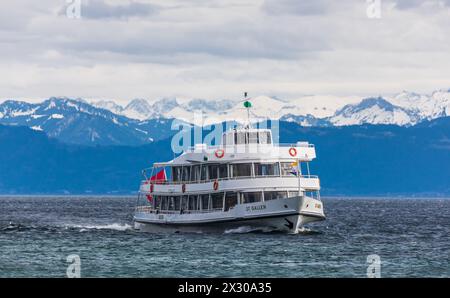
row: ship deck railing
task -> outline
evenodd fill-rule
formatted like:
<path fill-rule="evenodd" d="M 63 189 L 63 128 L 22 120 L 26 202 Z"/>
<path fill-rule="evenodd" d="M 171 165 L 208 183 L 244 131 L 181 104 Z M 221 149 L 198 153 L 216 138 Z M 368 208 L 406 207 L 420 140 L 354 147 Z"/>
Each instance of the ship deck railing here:
<path fill-rule="evenodd" d="M 236 180 L 245 179 L 249 179 L 272 178 L 293 178 L 300 179 L 298 178 L 311 179 L 319 179 L 318 175 L 302 175 L 298 176 L 292 175 L 266 175 L 262 176 L 243 176 L 231 177 L 211 179 L 194 181 L 169 181 L 153 180 L 155 181 L 149 180 L 143 180 L 141 181 L 141 185 L 145 183 L 154 184 L 170 185 L 191 184 L 195 184 L 210 183 L 216 181 Z"/>
<path fill-rule="evenodd" d="M 243 144 L 221 145 L 209 145 L 207 146 L 202 144 L 198 144 L 193 146 L 189 146 L 183 151 L 186 152 L 194 152 L 201 149 L 206 150 L 224 149 L 231 148 L 238 146 L 263 146 L 284 147 L 298 147 L 311 148 L 315 148 L 315 146 L 316 145 L 305 142 L 301 142 L 297 143 L 267 143 Z"/>
<path fill-rule="evenodd" d="M 164 214 L 200 214 L 205 213 L 218 212 L 223 211 L 223 208 L 217 208 L 202 210 L 185 210 L 181 213 L 181 210 L 162 210 L 156 209 L 151 206 L 139 206 L 135 208 L 135 212 L 145 213 Z"/>

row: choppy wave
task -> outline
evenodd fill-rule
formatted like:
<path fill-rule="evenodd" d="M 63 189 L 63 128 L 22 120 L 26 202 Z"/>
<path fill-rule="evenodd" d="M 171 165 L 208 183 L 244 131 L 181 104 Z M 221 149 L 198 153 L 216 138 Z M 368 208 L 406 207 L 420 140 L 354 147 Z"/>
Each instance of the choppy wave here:
<path fill-rule="evenodd" d="M 113 224 L 93 225 L 95 224 L 89 225 L 70 224 L 60 225 L 29 225 L 17 223 L 10 222 L 10 223 L 0 226 L 0 231 L 4 232 L 25 231 L 29 230 L 50 231 L 55 231 L 63 229 L 79 229 L 80 232 L 91 230 L 107 230 L 124 231 L 131 230 L 132 226 L 128 224 L 112 223 Z"/>
<path fill-rule="evenodd" d="M 113 224 L 95 225 L 66 225 L 66 228 L 73 228 L 80 229 L 80 231 L 95 230 L 111 230 L 122 231 L 131 230 L 132 226 L 128 224 L 112 223 Z"/>
<path fill-rule="evenodd" d="M 24 226 L 26 225 L 17 224 L 10 222 L 9 224 L 0 227 L 0 231 L 14 231 L 25 230 L 29 228 L 30 227 Z"/>

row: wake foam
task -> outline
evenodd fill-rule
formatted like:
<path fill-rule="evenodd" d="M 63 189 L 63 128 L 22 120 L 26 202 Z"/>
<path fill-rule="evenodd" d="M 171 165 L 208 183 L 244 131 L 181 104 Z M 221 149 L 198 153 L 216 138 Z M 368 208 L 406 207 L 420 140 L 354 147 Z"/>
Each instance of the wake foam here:
<path fill-rule="evenodd" d="M 268 227 L 261 228 L 261 227 L 241 226 L 236 228 L 225 230 L 224 234 L 236 234 L 255 233 L 270 233 L 278 230 Z"/>
<path fill-rule="evenodd" d="M 88 230 L 109 230 L 124 231 L 131 230 L 132 226 L 128 224 L 111 223 L 113 224 L 97 225 L 67 225 L 66 228 L 73 228 L 80 229 L 80 233 Z"/>

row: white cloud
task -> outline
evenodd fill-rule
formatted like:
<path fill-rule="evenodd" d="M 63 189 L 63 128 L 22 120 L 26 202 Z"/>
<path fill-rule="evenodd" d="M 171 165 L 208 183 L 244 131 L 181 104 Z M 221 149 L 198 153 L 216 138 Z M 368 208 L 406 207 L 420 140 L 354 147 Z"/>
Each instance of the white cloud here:
<path fill-rule="evenodd" d="M 441 88 L 447 88 L 450 77 L 450 1 L 418 1 L 382 0 L 382 19 L 367 19 L 365 1 L 286 0 L 172 1 L 130 1 L 82 0 L 81 19 L 69 19 L 64 15 L 66 0 L 18 1 L 3 3 L 0 12 L 0 66 L 2 70 L 0 81 L 1 98 L 42 98 L 58 95 L 93 98 L 112 98 L 126 101 L 136 97 L 151 99 L 168 96 L 184 96 L 215 99 L 239 97 L 243 91 L 259 94 L 295 97 L 305 94 L 369 95 L 392 93 L 405 89 L 426 92 Z"/>

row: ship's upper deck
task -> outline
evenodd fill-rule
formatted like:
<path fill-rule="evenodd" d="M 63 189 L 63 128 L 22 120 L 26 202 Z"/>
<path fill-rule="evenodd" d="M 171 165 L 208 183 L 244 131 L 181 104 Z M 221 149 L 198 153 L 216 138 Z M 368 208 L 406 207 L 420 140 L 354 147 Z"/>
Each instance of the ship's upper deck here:
<path fill-rule="evenodd" d="M 273 145 L 272 133 L 270 129 L 259 129 L 247 128 L 245 129 L 234 129 L 226 132 L 222 134 L 222 140 L 221 145 L 225 147 L 227 146 L 256 144 L 263 145 Z"/>
<path fill-rule="evenodd" d="M 271 129 L 266 129 L 243 128 L 241 129 L 233 129 L 222 134 L 221 145 L 210 146 L 203 144 L 198 144 L 185 150 L 181 155 L 168 162 L 158 162 L 153 165 L 157 167 L 162 166 L 175 166 L 199 163 L 236 163 L 254 161 L 263 161 L 267 162 L 280 161 L 312 161 L 316 156 L 314 145 L 307 142 L 298 142 L 294 144 L 274 144 Z"/>

